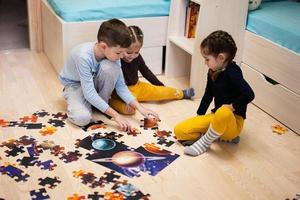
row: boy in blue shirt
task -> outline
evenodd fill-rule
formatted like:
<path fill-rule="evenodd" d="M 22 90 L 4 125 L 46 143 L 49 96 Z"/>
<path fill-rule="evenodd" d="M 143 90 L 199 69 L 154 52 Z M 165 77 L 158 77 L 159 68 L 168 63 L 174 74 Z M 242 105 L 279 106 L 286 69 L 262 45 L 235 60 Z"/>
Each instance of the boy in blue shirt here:
<path fill-rule="evenodd" d="M 81 126 L 87 125 L 92 120 L 92 105 L 96 108 L 107 115 L 111 116 L 116 122 L 122 130 L 133 130 L 130 124 L 127 120 L 108 105 L 108 101 L 114 89 L 124 102 L 135 108 L 143 115 L 147 118 L 152 117 L 159 119 L 158 115 L 153 111 L 144 107 L 135 100 L 125 84 L 121 68 L 120 61 L 125 51 L 131 44 L 131 35 L 126 25 L 121 21 L 117 19 L 112 19 L 102 23 L 99 29 L 97 37 L 98 43 L 84 43 L 75 47 L 72 51 L 59 76 L 59 78 L 64 87 L 63 95 L 68 105 L 67 114 L 70 121 L 75 124 Z"/>

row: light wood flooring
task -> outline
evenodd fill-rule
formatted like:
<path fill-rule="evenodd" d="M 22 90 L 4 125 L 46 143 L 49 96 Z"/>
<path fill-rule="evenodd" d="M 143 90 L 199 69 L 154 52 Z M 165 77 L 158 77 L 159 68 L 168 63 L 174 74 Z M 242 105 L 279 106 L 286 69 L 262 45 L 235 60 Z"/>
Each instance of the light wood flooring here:
<path fill-rule="evenodd" d="M 145 194 L 150 193 L 149 199 L 160 200 L 175 200 L 226 199 L 230 200 L 237 199 L 249 200 L 260 199 L 276 199 L 280 200 L 298 198 L 300 193 L 300 137 L 291 131 L 281 135 L 272 132 L 271 125 L 279 123 L 252 104 L 248 106 L 247 118 L 239 145 L 235 145 L 217 142 L 213 144 L 210 151 L 198 157 L 188 157 L 183 154 L 183 146 L 177 143 L 166 149 L 181 156 L 154 177 L 143 173 L 141 177 L 131 178 L 121 175 L 121 178 L 127 180 L 138 188 Z M 53 69 L 44 54 L 39 54 L 28 51 L 20 51 L 8 53 L 0 53 L 0 92 L 1 96 L 0 113 L 0 119 L 13 121 L 42 109 L 52 113 L 65 112 L 66 105 L 61 95 L 62 88 Z M 105 188 L 93 189 L 81 183 L 81 180 L 72 176 L 72 171 L 80 169 L 94 173 L 96 177 L 100 176 L 104 168 L 82 157 L 77 162 L 65 163 L 50 154 L 45 154 L 58 165 L 53 171 L 41 170 L 35 166 L 26 168 L 16 165 L 30 176 L 27 182 L 17 182 L 6 174 L 0 174 L 0 199 L 30 199 L 29 191 L 41 188 L 45 188 L 51 199 L 66 199 L 76 193 L 88 199 L 88 194 L 92 194 L 97 191 L 102 195 L 106 192 Z M 67 149 L 74 150 L 75 139 L 83 139 L 89 134 L 68 123 L 65 127 L 50 136 L 41 136 L 37 130 L 30 130 L 20 127 L 14 127 L 0 128 L 0 143 L 13 138 L 17 139 L 24 135 L 30 135 L 40 141 L 51 140 Z M 146 103 L 145 105 L 157 111 L 160 115 L 162 128 L 172 131 L 175 124 L 194 115 L 199 104 L 199 99 L 191 101 L 187 100 L 175 101 L 164 103 Z M 151 132 L 134 137 L 125 135 L 122 139 L 132 145 L 142 144 L 153 139 Z M 58 176 L 62 182 L 52 189 L 38 185 L 38 177 L 51 177 Z M 5 157 L 6 147 L 0 147 L 0 166 L 6 162 L 17 163 L 15 157 Z M 173 80 L 167 79 L 162 75 L 161 80 L 169 85 L 180 87 L 186 82 L 184 78 Z M 110 128 L 117 131 L 115 124 L 99 114 L 95 114 L 95 119 L 102 119 Z M 128 118 L 135 126 L 139 128 L 141 115 L 137 114 Z"/>

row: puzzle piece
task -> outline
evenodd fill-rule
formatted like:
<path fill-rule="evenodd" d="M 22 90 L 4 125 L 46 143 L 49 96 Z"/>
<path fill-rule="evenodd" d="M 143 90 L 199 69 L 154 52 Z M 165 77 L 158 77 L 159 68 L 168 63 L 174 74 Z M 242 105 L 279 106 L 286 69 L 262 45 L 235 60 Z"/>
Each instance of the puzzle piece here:
<path fill-rule="evenodd" d="M 10 149 L 13 149 L 16 145 L 17 147 L 18 143 L 17 140 L 13 139 L 10 139 L 10 140 L 2 142 L 0 146 L 0 147 L 4 147 L 4 146 Z"/>
<path fill-rule="evenodd" d="M 82 183 L 88 185 L 86 184 L 93 183 L 96 178 L 93 173 L 92 173 L 88 172 L 90 173 L 85 173 L 81 175 L 81 177 Z"/>
<path fill-rule="evenodd" d="M 42 154 L 43 150 L 39 149 L 39 148 L 36 144 L 32 144 L 32 146 L 28 147 L 27 148 L 28 154 L 31 156 L 39 156 L 41 152 Z"/>
<path fill-rule="evenodd" d="M 50 178 L 52 177 L 47 177 L 45 178 L 41 178 L 37 179 L 41 182 L 39 182 L 39 185 L 45 186 L 46 185 L 50 185 L 47 187 L 52 189 L 57 186 L 57 184 L 61 183 L 61 182 L 58 177 Z"/>
<path fill-rule="evenodd" d="M 66 163 L 67 163 L 78 160 L 80 156 L 81 158 L 82 154 L 80 154 L 78 150 L 73 151 L 75 152 L 71 152 L 71 151 L 66 153 L 62 153 L 62 156 L 59 158 L 62 160 Z"/>
<path fill-rule="evenodd" d="M 58 146 L 52 141 L 46 140 L 39 144 L 40 147 L 45 150 L 50 149 L 51 149 L 56 146 Z"/>
<path fill-rule="evenodd" d="M 0 119 L 0 126 L 3 127 L 9 127 L 10 123 L 10 122 L 3 119 Z"/>
<path fill-rule="evenodd" d="M 143 122 L 143 125 L 139 126 L 146 130 L 150 128 L 150 129 L 154 130 L 158 129 L 158 122 L 157 120 L 153 118 L 149 119 L 150 118 L 145 118 L 142 120 L 140 121 Z"/>
<path fill-rule="evenodd" d="M 11 156 L 16 157 L 18 155 L 20 154 L 18 153 L 22 153 L 26 152 L 23 150 L 24 148 L 23 146 L 17 147 L 19 146 L 15 146 L 10 150 L 6 150 L 5 153 L 6 151 L 6 156 L 9 157 Z"/>
<path fill-rule="evenodd" d="M 22 123 L 25 123 L 30 121 L 31 122 L 35 122 L 33 123 L 37 122 L 38 118 L 38 116 L 37 115 L 34 115 L 30 116 L 25 116 L 21 118 L 20 119 Z"/>
<path fill-rule="evenodd" d="M 38 161 L 38 157 L 31 157 L 33 156 L 27 157 L 28 156 L 24 157 L 21 159 L 17 159 L 17 162 L 20 162 L 18 163 L 26 168 L 28 168 L 28 166 L 34 166 Z"/>
<path fill-rule="evenodd" d="M 104 196 L 104 200 L 124 200 L 124 195 L 120 193 L 116 192 L 106 192 Z"/>
<path fill-rule="evenodd" d="M 41 131 L 38 132 L 42 134 L 40 135 L 46 136 L 47 135 L 51 135 L 57 131 L 57 128 L 53 126 L 48 126 L 44 127 Z"/>
<path fill-rule="evenodd" d="M 76 192 L 75 194 L 72 194 L 74 195 L 67 198 L 69 200 L 80 200 L 85 199 L 85 196 L 81 195 L 83 196 L 79 196 Z"/>
<path fill-rule="evenodd" d="M 46 126 L 41 123 L 27 123 L 25 124 L 19 124 L 19 127 L 25 127 L 27 129 L 41 129 Z"/>
<path fill-rule="evenodd" d="M 50 114 L 44 110 L 40 110 L 42 111 L 37 111 L 32 115 L 35 115 L 39 117 L 43 117 L 51 115 Z"/>
<path fill-rule="evenodd" d="M 114 183 L 122 176 L 114 174 L 117 172 L 113 171 L 109 171 L 111 172 L 107 172 L 103 173 L 106 175 L 104 177 L 108 184 L 109 183 Z"/>
<path fill-rule="evenodd" d="M 161 145 L 163 145 L 169 147 L 175 143 L 174 141 L 168 140 L 166 138 L 160 137 L 158 138 L 157 139 L 158 142 L 157 143 Z"/>
<path fill-rule="evenodd" d="M 34 144 L 36 141 L 35 139 L 29 136 L 25 135 L 21 137 L 20 137 L 17 142 L 20 144 L 24 145 L 25 146 Z"/>
<path fill-rule="evenodd" d="M 99 120 L 99 121 L 92 122 L 86 125 L 87 126 L 82 126 L 81 128 L 85 131 L 87 131 L 99 129 L 106 129 L 107 127 L 103 121 Z"/>
<path fill-rule="evenodd" d="M 32 198 L 32 200 L 41 200 L 50 199 L 50 198 L 45 189 L 43 188 L 42 188 L 38 190 L 32 190 L 31 189 L 30 194 Z"/>
<path fill-rule="evenodd" d="M 63 120 L 57 119 L 50 119 L 49 118 L 48 123 L 54 126 L 55 127 L 64 127 L 65 126 L 65 122 Z"/>
<path fill-rule="evenodd" d="M 59 112 L 55 114 L 52 114 L 52 115 L 55 119 L 59 119 L 63 120 L 67 119 L 67 114 L 65 113 Z"/>
<path fill-rule="evenodd" d="M 170 137 L 172 133 L 171 131 L 161 130 L 156 130 L 156 131 L 153 136 L 156 137 Z"/>
<path fill-rule="evenodd" d="M 104 195 L 99 195 L 98 192 L 94 192 L 94 194 L 90 194 L 88 195 L 88 199 L 97 200 L 101 199 L 99 198 L 104 198 Z"/>
<path fill-rule="evenodd" d="M 5 166 L 5 165 L 0 167 L 0 172 L 3 174 L 7 174 L 9 176 L 16 179 L 13 179 L 18 182 L 21 181 L 26 182 L 29 176 L 28 174 L 24 173 L 24 171 L 8 163 L 9 164 Z"/>
<path fill-rule="evenodd" d="M 81 170 L 75 171 L 73 171 L 73 177 L 76 177 L 77 178 L 81 176 L 85 173 L 85 171 L 80 169 Z"/>
<path fill-rule="evenodd" d="M 141 133 L 139 130 L 139 129 L 134 128 L 132 131 L 128 131 L 127 134 L 130 135 L 134 136 L 134 137 L 138 135 L 138 134 L 142 134 Z"/>
<path fill-rule="evenodd" d="M 281 135 L 284 134 L 287 130 L 288 132 L 288 129 L 278 124 L 271 126 L 273 132 L 279 134 L 277 135 Z"/>
<path fill-rule="evenodd" d="M 37 162 L 37 166 L 38 166 L 43 170 L 47 170 L 51 171 L 54 170 L 54 167 L 58 166 L 52 162 L 54 161 L 50 160 L 48 160 L 43 162 L 39 161 Z"/>
<path fill-rule="evenodd" d="M 126 183 L 129 181 L 125 180 L 121 182 L 116 182 L 112 188 L 114 190 L 120 193 L 124 194 L 124 196 L 128 197 L 133 195 L 138 191 L 140 190 L 133 185 L 129 183 Z"/>
<path fill-rule="evenodd" d="M 58 156 L 59 154 L 63 154 L 65 149 L 65 148 L 58 145 L 57 145 L 51 148 L 51 154 L 55 155 L 53 156 Z"/>

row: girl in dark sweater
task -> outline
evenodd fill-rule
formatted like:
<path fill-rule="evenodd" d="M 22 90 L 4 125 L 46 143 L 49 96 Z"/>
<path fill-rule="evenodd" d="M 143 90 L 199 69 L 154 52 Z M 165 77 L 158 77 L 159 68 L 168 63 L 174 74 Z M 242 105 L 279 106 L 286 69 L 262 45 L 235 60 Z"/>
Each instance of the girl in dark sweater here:
<path fill-rule="evenodd" d="M 196 141 L 190 146 L 185 148 L 184 153 L 193 156 L 197 156 L 207 151 L 214 140 L 219 138 L 222 140 L 239 142 L 239 134 L 241 133 L 246 115 L 247 104 L 251 102 L 254 98 L 254 93 L 250 86 L 244 79 L 240 68 L 233 60 L 235 56 L 237 49 L 236 45 L 232 37 L 227 32 L 221 31 L 215 31 L 202 41 L 200 48 L 201 48 L 201 53 L 209 69 L 208 72 L 206 89 L 197 112 L 198 116 L 186 120 L 180 123 L 175 127 L 174 132 L 178 140 L 185 141 Z M 206 112 L 213 99 L 215 107 L 207 115 Z"/>
<path fill-rule="evenodd" d="M 190 99 L 194 94 L 194 89 L 190 88 L 183 90 L 165 86 L 151 71 L 147 66 L 144 61 L 143 57 L 139 53 L 143 45 L 143 34 L 140 28 L 136 26 L 129 26 L 132 36 L 132 43 L 126 52 L 121 60 L 121 65 L 125 81 L 131 93 L 135 96 L 137 101 L 141 102 L 152 101 L 174 100 L 185 99 Z M 110 100 L 110 104 L 114 109 L 123 114 L 134 114 L 136 110 L 131 107 L 132 106 L 126 105 L 115 93 Z M 150 83 L 139 81 L 138 70 L 146 80 L 150 82 Z"/>

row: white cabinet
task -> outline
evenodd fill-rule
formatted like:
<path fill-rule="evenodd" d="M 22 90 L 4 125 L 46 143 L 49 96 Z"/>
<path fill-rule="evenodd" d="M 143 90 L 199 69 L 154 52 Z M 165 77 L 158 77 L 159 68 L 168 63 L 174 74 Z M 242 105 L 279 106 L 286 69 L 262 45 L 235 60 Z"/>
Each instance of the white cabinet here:
<path fill-rule="evenodd" d="M 200 9 L 197 22 L 195 38 L 187 38 L 184 36 L 186 17 L 186 10 L 190 0 L 171 0 L 170 14 L 169 18 L 167 42 L 166 57 L 166 64 L 165 75 L 169 78 L 188 76 L 189 78 L 189 86 L 195 88 L 196 96 L 194 97 L 201 97 L 204 91 L 206 80 L 207 68 L 205 65 L 200 53 L 200 44 L 203 39 L 212 32 L 218 30 L 223 30 L 229 32 L 233 37 L 237 44 L 238 50 L 237 55 L 235 60 L 240 64 L 242 52 L 241 51 L 243 46 L 242 44 L 244 37 L 248 4 L 248 0 L 191 0 L 200 5 Z"/>

